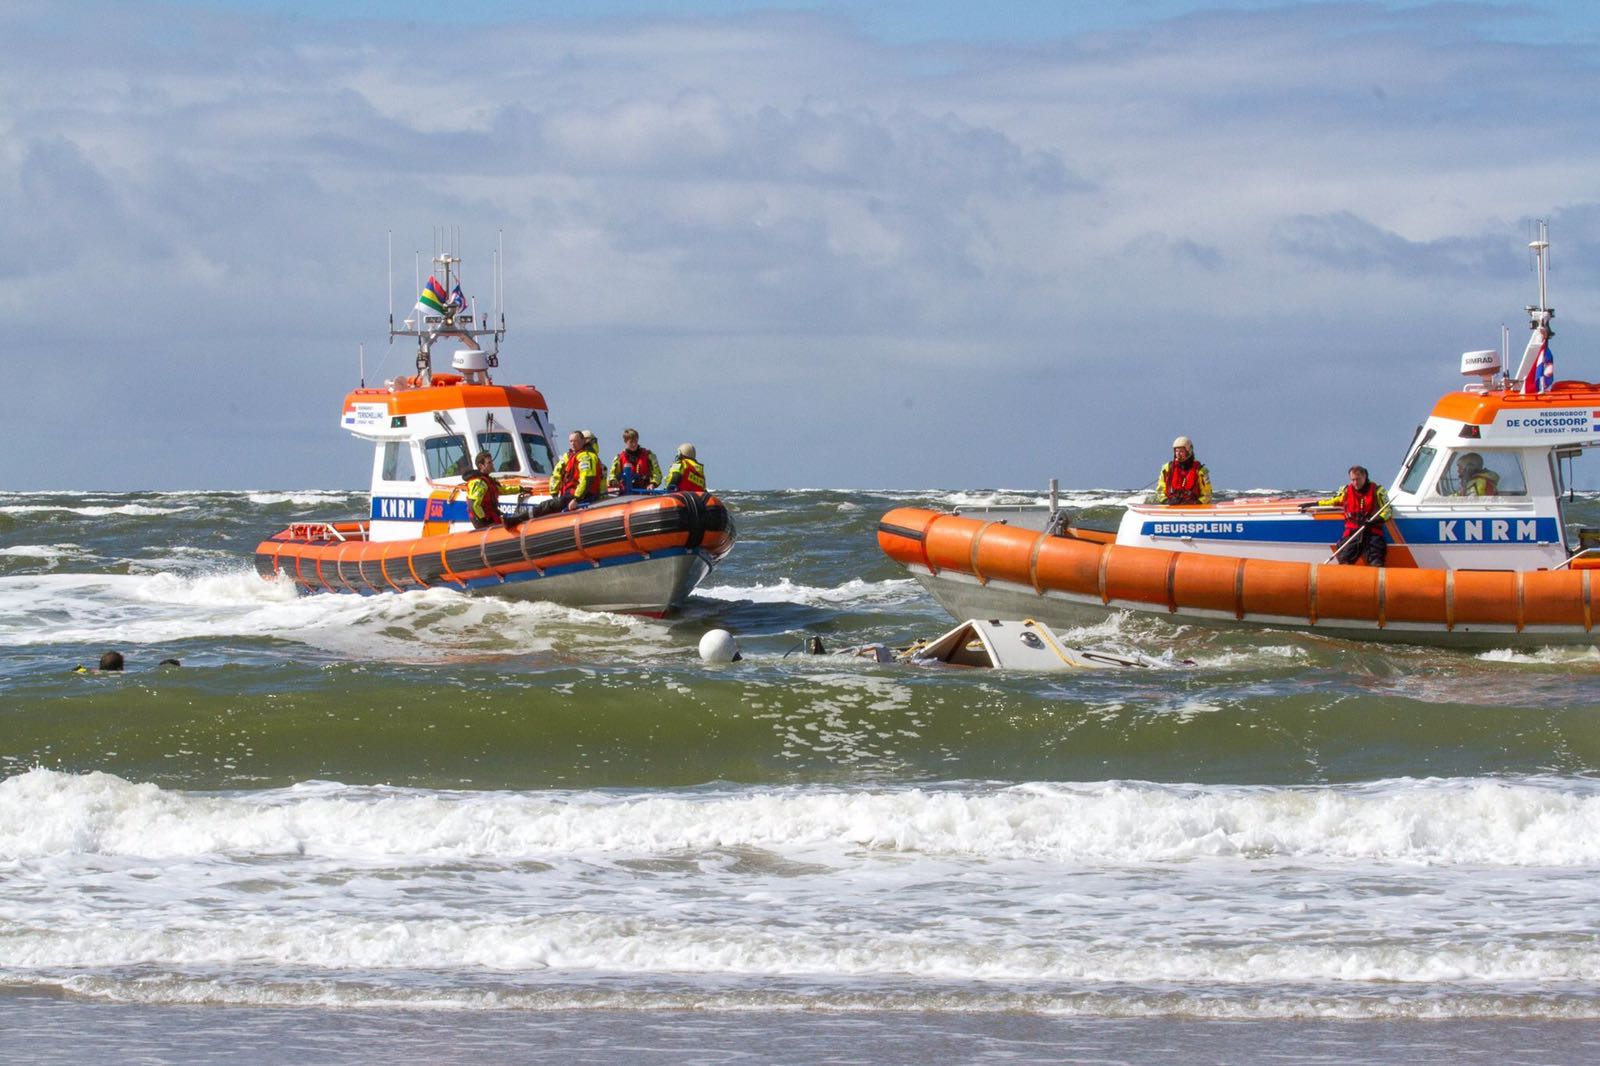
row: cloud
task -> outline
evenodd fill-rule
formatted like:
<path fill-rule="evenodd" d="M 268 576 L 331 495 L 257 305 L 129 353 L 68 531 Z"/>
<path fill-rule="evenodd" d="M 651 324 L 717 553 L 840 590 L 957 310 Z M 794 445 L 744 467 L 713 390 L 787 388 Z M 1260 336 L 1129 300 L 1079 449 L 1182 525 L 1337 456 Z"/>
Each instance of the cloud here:
<path fill-rule="evenodd" d="M 1480 277 L 1504 261 L 1514 245 L 1507 233 L 1496 236 L 1486 234 L 1421 241 L 1409 240 L 1346 211 L 1321 216 L 1301 215 L 1281 220 L 1274 229 L 1274 238 L 1287 252 L 1340 271 L 1386 271 L 1402 275 L 1448 279 Z"/>
<path fill-rule="evenodd" d="M 927 448 L 962 482 L 1143 482 L 1146 436 L 1157 455 L 1175 420 L 1207 438 L 1208 462 L 1251 483 L 1305 484 L 1296 471 L 1325 457 L 1278 408 L 1318 402 L 1407 360 L 1417 393 L 1387 390 L 1370 412 L 1403 438 L 1435 391 L 1453 386 L 1455 352 L 1498 342 L 1498 323 L 1529 299 L 1525 245 L 1530 217 L 1551 218 L 1557 246 L 1552 282 L 1567 336 L 1594 328 L 1600 213 L 1591 185 L 1600 138 L 1594 48 L 1582 42 L 1501 40 L 1517 13 L 1497 5 L 1310 4 L 1260 11 L 1213 11 L 1047 41 L 882 43 L 836 17 L 767 11 L 720 17 L 534 19 L 443 30 L 393 23 L 167 8 L 136 3 L 71 5 L 58 21 L 0 11 L 0 30 L 14 46 L 0 75 L 9 103 L 0 150 L 0 238 L 8 248 L 0 309 L 35 320 L 130 412 L 116 483 L 360 484 L 367 461 L 332 417 L 365 342 L 369 373 L 394 374 L 411 356 L 387 345 L 384 257 L 395 232 L 394 300 L 410 306 L 414 249 L 427 260 L 436 226 L 461 227 L 469 290 L 487 305 L 490 254 L 501 232 L 507 249 L 508 373 L 544 387 L 562 424 L 638 424 L 661 439 L 695 436 L 729 484 L 929 484 Z M 174 470 L 157 441 L 202 409 L 225 436 L 231 409 L 265 415 L 283 423 L 274 451 L 225 465 Z M 79 394 L 66 387 L 35 402 L 41 418 L 71 420 Z M 1344 440 L 1364 432 L 1337 403 L 1326 436 Z M 88 469 L 99 450 L 87 440 L 68 462 Z M 1261 406 L 1248 420 L 1230 416 L 1244 395 Z M 1254 424 L 1284 444 L 1260 448 Z"/>

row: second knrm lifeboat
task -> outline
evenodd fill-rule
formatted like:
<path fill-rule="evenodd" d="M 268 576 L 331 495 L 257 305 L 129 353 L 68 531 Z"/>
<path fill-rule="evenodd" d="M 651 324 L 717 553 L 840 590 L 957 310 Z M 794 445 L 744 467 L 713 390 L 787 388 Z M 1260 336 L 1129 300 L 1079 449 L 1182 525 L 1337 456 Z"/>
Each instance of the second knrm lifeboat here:
<path fill-rule="evenodd" d="M 1318 632 L 1355 639 L 1470 647 L 1529 647 L 1600 642 L 1596 629 L 1600 531 L 1569 527 L 1565 498 L 1572 459 L 1600 444 L 1600 383 L 1554 380 L 1550 342 L 1553 311 L 1545 304 L 1546 243 L 1542 231 L 1532 247 L 1539 267 L 1539 306 L 1528 308 L 1532 333 L 1516 372 L 1506 373 L 1504 352 L 1469 352 L 1461 358 L 1466 388 L 1440 398 L 1414 438 L 1389 488 L 1390 507 L 1380 516 L 1389 544 L 1386 566 L 1336 565 L 1331 556 L 1345 529 L 1343 511 L 1304 499 L 1253 499 L 1184 506 L 1130 505 L 1114 533 L 1063 525 L 1064 513 L 941 512 L 917 508 L 896 508 L 881 519 L 877 538 L 884 553 L 903 564 L 955 618 L 1031 618 L 1062 627 L 1093 622 L 1117 609 L 1212 625 L 1256 625 Z"/>

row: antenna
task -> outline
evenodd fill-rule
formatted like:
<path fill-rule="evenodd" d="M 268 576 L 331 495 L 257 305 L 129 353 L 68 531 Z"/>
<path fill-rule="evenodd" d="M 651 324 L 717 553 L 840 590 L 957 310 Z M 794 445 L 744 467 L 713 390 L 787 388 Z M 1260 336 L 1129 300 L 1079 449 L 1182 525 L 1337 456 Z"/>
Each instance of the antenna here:
<path fill-rule="evenodd" d="M 359 386 L 365 388 L 364 373 L 364 344 L 358 344 L 358 364 Z M 392 322 L 392 309 L 391 311 L 391 324 Z"/>
<path fill-rule="evenodd" d="M 394 306 L 392 274 L 392 258 L 393 236 L 391 229 L 387 235 L 388 246 L 387 251 L 387 267 L 386 286 L 388 293 L 389 315 L 389 325 L 392 333 L 394 321 Z"/>
<path fill-rule="evenodd" d="M 1515 377 L 1518 387 L 1526 391 L 1529 380 L 1529 373 L 1542 347 L 1554 333 L 1551 323 L 1555 312 L 1547 304 L 1547 274 L 1549 246 L 1547 221 L 1537 220 L 1537 237 L 1527 245 L 1534 256 L 1538 277 L 1539 301 L 1537 305 L 1528 305 L 1525 309 L 1529 316 L 1529 326 L 1532 333 L 1518 366 Z"/>
<path fill-rule="evenodd" d="M 1538 310 L 1548 310 L 1546 290 L 1549 247 L 1547 222 L 1543 220 L 1537 221 L 1538 233 L 1536 240 L 1528 245 L 1537 259 L 1539 294 Z"/>

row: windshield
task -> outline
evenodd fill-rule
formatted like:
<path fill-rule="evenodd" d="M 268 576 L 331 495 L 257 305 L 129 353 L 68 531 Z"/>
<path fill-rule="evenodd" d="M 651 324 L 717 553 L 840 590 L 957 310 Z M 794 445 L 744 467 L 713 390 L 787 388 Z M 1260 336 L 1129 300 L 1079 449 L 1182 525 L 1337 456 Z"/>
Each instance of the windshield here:
<path fill-rule="evenodd" d="M 1435 487 L 1436 495 L 1450 497 L 1486 497 L 1527 496 L 1527 489 L 1519 451 L 1473 448 L 1453 451 L 1450 461 L 1445 464 Z"/>
<path fill-rule="evenodd" d="M 1434 448 L 1424 445 L 1416 453 L 1401 485 L 1401 491 L 1408 493 L 1418 493 L 1432 467 L 1436 452 Z"/>
<path fill-rule="evenodd" d="M 531 461 L 532 471 L 537 474 L 548 473 L 553 460 L 548 443 L 544 436 L 534 433 L 524 432 L 521 437 Z"/>
<path fill-rule="evenodd" d="M 550 429 L 540 412 L 530 409 L 521 409 L 513 412 L 533 473 L 547 473 L 554 467 L 555 457 L 549 445 Z"/>
<path fill-rule="evenodd" d="M 458 435 L 431 438 L 424 441 L 424 451 L 430 478 L 437 479 L 452 477 L 463 477 L 471 468 L 466 439 Z"/>
<path fill-rule="evenodd" d="M 521 464 L 516 447 L 515 438 L 511 433 L 502 431 L 490 431 L 478 433 L 479 449 L 490 453 L 492 468 L 495 472 L 520 472 Z"/>
<path fill-rule="evenodd" d="M 384 481 L 413 481 L 415 477 L 410 443 L 391 441 L 384 444 L 381 474 Z"/>

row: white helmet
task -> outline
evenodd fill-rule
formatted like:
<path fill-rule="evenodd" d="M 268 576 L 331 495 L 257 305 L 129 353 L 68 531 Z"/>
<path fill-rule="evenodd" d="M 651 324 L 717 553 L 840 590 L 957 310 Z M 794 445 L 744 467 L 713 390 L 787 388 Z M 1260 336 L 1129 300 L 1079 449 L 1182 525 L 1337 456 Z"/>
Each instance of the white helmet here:
<path fill-rule="evenodd" d="M 1180 435 L 1174 439 L 1171 447 L 1175 449 L 1181 447 L 1193 452 L 1194 448 L 1192 440 L 1189 437 Z"/>
<path fill-rule="evenodd" d="M 686 457 L 692 459 L 696 459 L 696 450 L 694 444 L 685 442 L 679 445 L 677 452 L 678 457 Z"/>

